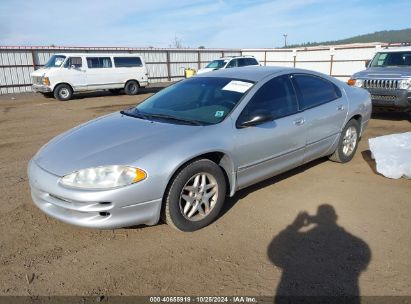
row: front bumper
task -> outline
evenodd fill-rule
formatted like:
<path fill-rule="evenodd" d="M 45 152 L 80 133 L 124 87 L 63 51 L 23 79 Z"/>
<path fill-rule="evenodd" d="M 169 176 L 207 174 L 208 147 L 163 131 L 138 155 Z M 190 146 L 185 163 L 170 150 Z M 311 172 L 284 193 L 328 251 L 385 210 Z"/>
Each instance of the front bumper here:
<path fill-rule="evenodd" d="M 28 173 L 32 198 L 37 207 L 50 216 L 67 223 L 79 226 L 94 228 L 109 229 L 124 227 L 143 224 L 148 225 L 155 225 L 159 220 L 162 198 L 150 200 L 139 201 L 136 192 L 144 191 L 144 185 L 137 184 L 115 189 L 99 191 L 68 189 L 59 185 L 59 181 L 60 177 L 52 174 L 41 168 L 33 160 L 29 162 Z"/>
<path fill-rule="evenodd" d="M 370 88 L 366 88 L 370 92 L 373 106 L 380 107 L 385 107 L 407 109 L 411 109 L 411 91 L 407 90 L 403 90 L 397 89 L 396 90 L 390 89 Z"/>
<path fill-rule="evenodd" d="M 44 85 L 34 84 L 32 86 L 32 90 L 35 92 L 47 93 L 52 92 L 52 89 L 49 87 Z"/>

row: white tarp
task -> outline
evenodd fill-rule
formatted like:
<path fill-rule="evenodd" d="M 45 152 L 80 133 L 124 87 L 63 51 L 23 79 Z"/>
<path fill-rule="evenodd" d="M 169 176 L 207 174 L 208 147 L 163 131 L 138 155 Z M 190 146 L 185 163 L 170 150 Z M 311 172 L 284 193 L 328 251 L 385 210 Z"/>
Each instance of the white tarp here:
<path fill-rule="evenodd" d="M 369 138 L 369 144 L 372 155 L 376 162 L 376 170 L 383 175 L 389 178 L 398 179 L 404 176 L 405 177 L 411 178 L 411 132 L 407 132 L 405 133 L 395 134 L 373 138 Z"/>

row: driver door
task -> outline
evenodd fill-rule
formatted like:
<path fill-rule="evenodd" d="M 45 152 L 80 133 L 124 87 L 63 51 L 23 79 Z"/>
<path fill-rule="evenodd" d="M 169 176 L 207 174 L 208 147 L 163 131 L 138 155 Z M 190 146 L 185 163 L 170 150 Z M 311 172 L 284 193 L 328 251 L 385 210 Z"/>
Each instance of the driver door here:
<path fill-rule="evenodd" d="M 254 95 L 238 118 L 237 123 L 237 132 L 235 140 L 236 144 L 235 155 L 238 164 L 237 177 L 237 185 L 238 189 L 243 188 L 302 164 L 307 133 L 304 117 L 304 113 L 299 112 L 296 94 L 290 80 L 289 75 L 283 75 L 274 78 L 266 82 Z M 268 111 L 271 115 L 273 120 L 256 126 L 241 128 L 241 121 L 247 120 L 247 117 L 253 117 L 253 113 L 267 113 Z"/>
<path fill-rule="evenodd" d="M 69 83 L 73 87 L 74 91 L 79 91 L 87 89 L 86 76 L 84 65 L 82 57 L 69 57 L 65 62 L 63 67 L 61 70 L 61 81 Z"/>

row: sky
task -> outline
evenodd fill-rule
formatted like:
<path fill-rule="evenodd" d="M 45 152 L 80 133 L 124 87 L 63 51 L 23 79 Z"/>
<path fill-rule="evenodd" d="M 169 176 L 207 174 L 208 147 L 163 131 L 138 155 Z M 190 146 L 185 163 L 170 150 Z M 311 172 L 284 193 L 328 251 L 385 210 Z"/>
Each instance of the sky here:
<path fill-rule="evenodd" d="M 44 0 L 40 1 L 22 0 L 0 0 L 0 45 L 113 46 L 142 47 L 174 47 L 176 38 L 184 47 L 229 48 L 270 48 L 284 45 L 283 34 L 287 34 L 287 40 L 289 44 L 335 40 L 382 30 L 402 29 L 411 27 L 410 15 L 411 9 L 411 0 L 253 0 L 181 0 L 177 1 L 163 0 Z"/>

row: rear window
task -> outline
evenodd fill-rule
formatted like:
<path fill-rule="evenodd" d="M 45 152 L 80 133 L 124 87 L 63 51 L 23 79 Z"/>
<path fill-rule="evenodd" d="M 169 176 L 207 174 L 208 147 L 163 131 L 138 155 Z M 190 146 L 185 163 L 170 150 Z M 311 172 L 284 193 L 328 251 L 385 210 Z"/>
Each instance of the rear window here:
<path fill-rule="evenodd" d="M 87 66 L 92 69 L 95 68 L 110 68 L 112 67 L 112 63 L 110 58 L 108 57 L 87 57 Z"/>
<path fill-rule="evenodd" d="M 140 67 L 143 65 L 140 57 L 114 57 L 114 63 L 116 67 Z"/>
<path fill-rule="evenodd" d="M 303 74 L 294 74 L 292 77 L 293 82 L 296 86 L 300 94 L 300 98 L 301 108 L 306 109 L 314 107 L 339 98 L 342 96 L 341 92 L 338 87 L 331 82 L 327 80 L 320 77 L 311 75 Z"/>

